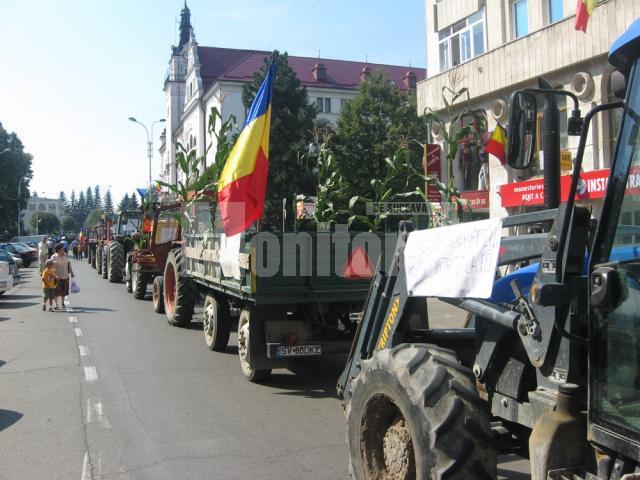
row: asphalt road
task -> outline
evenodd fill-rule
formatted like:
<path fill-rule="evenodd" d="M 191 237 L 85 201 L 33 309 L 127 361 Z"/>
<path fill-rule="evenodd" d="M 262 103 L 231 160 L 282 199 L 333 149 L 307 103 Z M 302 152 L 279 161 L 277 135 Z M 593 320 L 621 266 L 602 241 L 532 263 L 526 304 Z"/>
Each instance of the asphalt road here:
<path fill-rule="evenodd" d="M 303 363 L 295 371 L 276 371 L 266 386 L 250 384 L 241 374 L 236 348 L 230 346 L 225 353 L 214 353 L 206 349 L 198 320 L 189 329 L 168 327 L 164 316 L 153 313 L 150 301 L 138 301 L 125 292 L 124 285 L 109 284 L 85 263 L 73 262 L 82 291 L 69 297 L 70 312 L 42 312 L 37 268 L 23 269 L 24 282 L 0 298 L 0 480 L 195 479 L 342 479 L 348 478 L 344 417 L 335 394 L 335 383 L 345 358 L 337 358 L 329 364 Z M 505 459 L 499 470 L 509 479 L 525 479 L 526 462 Z"/>

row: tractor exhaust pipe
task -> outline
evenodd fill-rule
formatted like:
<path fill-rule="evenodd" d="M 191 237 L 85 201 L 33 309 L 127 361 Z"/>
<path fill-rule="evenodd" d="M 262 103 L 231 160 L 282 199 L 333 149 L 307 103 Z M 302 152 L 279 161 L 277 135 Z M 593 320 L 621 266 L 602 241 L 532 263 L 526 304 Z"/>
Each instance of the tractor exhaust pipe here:
<path fill-rule="evenodd" d="M 544 95 L 545 101 L 542 123 L 542 141 L 544 165 L 544 201 L 546 209 L 553 209 L 559 207 L 561 200 L 560 150 L 559 111 L 555 97 L 551 94 Z M 545 80 L 539 77 L 539 87 L 542 89 L 550 89 L 554 88 Z"/>

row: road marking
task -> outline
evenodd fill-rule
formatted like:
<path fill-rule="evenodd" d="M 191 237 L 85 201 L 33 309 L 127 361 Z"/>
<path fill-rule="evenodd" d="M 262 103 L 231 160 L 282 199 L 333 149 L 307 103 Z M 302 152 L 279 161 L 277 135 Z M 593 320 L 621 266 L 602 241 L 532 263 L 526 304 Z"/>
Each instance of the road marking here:
<path fill-rule="evenodd" d="M 76 337 L 82 337 L 83 335 L 82 330 L 80 328 L 76 328 L 74 329 Z"/>
<path fill-rule="evenodd" d="M 97 371 L 95 367 L 93 366 L 84 366 L 84 368 L 85 378 L 87 382 L 93 382 L 97 380 L 98 378 Z"/>
<path fill-rule="evenodd" d="M 92 423 L 97 422 L 103 427 L 107 429 L 112 428 L 109 422 L 106 418 L 103 413 L 103 407 L 101 402 L 93 402 L 89 399 L 87 399 L 87 410 L 86 419 L 87 423 Z"/>
<path fill-rule="evenodd" d="M 78 345 L 79 353 L 81 357 L 86 356 L 87 356 L 91 353 L 90 352 L 87 346 L 82 345 Z"/>
<path fill-rule="evenodd" d="M 91 480 L 91 469 L 89 461 L 89 457 L 88 452 L 85 452 L 84 457 L 83 463 L 81 480 Z"/>
<path fill-rule="evenodd" d="M 69 317 L 69 322 L 72 323 L 77 323 L 77 317 L 73 316 L 69 316 L 68 319 Z"/>

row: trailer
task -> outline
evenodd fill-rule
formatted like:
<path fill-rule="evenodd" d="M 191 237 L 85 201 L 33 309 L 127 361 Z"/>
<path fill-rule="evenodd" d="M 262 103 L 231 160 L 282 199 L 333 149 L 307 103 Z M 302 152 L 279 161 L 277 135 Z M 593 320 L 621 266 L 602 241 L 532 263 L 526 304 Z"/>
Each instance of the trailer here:
<path fill-rule="evenodd" d="M 273 368 L 287 368 L 293 360 L 306 357 L 316 357 L 348 351 L 355 328 L 355 315 L 360 312 L 369 287 L 373 267 L 369 263 L 370 245 L 380 238 L 372 234 L 362 234 L 371 241 L 356 242 L 358 235 L 339 228 L 331 232 L 305 232 L 277 233 L 249 230 L 234 237 L 226 237 L 220 228 L 211 228 L 210 211 L 206 202 L 199 212 L 192 212 L 192 217 L 197 219 L 195 226 L 184 233 L 180 247 L 172 249 L 168 254 L 163 276 L 163 299 L 165 314 L 170 325 L 186 327 L 192 319 L 196 305 L 203 305 L 203 326 L 205 342 L 209 349 L 220 351 L 227 347 L 231 331 L 236 329 L 239 360 L 244 376 L 254 383 L 266 379 Z M 353 268 L 356 261 L 363 268 Z"/>

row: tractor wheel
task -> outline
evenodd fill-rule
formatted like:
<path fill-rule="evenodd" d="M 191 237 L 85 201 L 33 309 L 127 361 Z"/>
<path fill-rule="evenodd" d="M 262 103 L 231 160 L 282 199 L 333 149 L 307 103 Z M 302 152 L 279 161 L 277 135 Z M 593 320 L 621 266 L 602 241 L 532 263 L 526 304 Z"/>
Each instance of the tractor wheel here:
<path fill-rule="evenodd" d="M 98 276 L 102 274 L 102 265 L 103 261 L 102 256 L 102 250 L 101 246 L 96 248 L 95 257 L 95 263 Z"/>
<path fill-rule="evenodd" d="M 121 283 L 124 269 L 125 257 L 124 247 L 119 241 L 112 241 L 109 246 L 108 267 L 108 279 L 110 283 Z"/>
<path fill-rule="evenodd" d="M 146 295 L 147 290 L 148 278 L 148 273 L 140 273 L 140 266 L 137 264 L 133 264 L 131 271 L 131 281 L 133 293 L 134 298 L 139 299 L 144 299 Z"/>
<path fill-rule="evenodd" d="M 152 294 L 153 308 L 156 313 L 164 313 L 164 305 L 163 286 L 164 284 L 162 276 L 156 276 L 153 281 L 152 288 Z"/>
<path fill-rule="evenodd" d="M 109 253 L 108 246 L 104 246 L 102 250 L 102 267 L 101 271 L 103 280 L 108 278 L 108 273 Z"/>
<path fill-rule="evenodd" d="M 205 300 L 203 312 L 203 327 L 206 346 L 211 350 L 217 351 L 224 350 L 228 344 L 231 327 L 231 321 L 229 303 L 223 298 L 209 294 Z"/>
<path fill-rule="evenodd" d="M 345 411 L 348 421 L 347 437 L 353 478 L 357 480 L 392 479 L 495 479 L 497 466 L 495 449 L 484 402 L 478 395 L 473 372 L 457 362 L 455 352 L 432 345 L 403 344 L 391 349 L 377 351 L 370 360 L 362 360 L 362 369 L 353 381 L 350 398 L 346 400 Z"/>
<path fill-rule="evenodd" d="M 132 278 L 132 259 L 130 255 L 128 255 L 127 258 L 125 265 L 125 275 L 124 273 L 126 289 L 127 293 L 133 293 Z"/>
<path fill-rule="evenodd" d="M 264 341 L 263 336 L 259 334 L 259 325 L 256 319 L 256 312 L 250 309 L 244 308 L 242 311 L 239 319 L 237 337 L 239 359 L 244 376 L 251 382 L 257 383 L 266 379 L 271 373 L 271 369 L 256 369 L 251 366 L 250 359 L 251 355 L 257 350 L 258 342 Z"/>
<path fill-rule="evenodd" d="M 191 280 L 183 276 L 184 256 L 180 249 L 174 249 L 169 253 L 165 267 L 164 276 L 163 292 L 165 313 L 169 324 L 173 326 L 185 327 L 189 325 L 193 315 L 196 298 L 196 292 L 195 287 Z"/>

